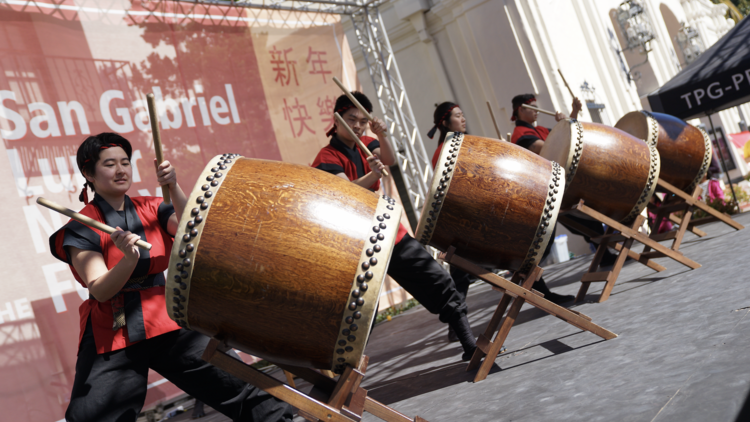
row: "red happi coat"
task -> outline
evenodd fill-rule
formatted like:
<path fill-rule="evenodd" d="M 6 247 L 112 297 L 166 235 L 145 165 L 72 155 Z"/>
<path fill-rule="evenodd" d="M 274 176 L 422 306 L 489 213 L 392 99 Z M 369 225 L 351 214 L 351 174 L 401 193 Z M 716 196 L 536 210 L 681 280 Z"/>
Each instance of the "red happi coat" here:
<path fill-rule="evenodd" d="M 104 200 L 95 195 L 95 199 L 79 212 L 84 215 L 114 227 L 118 225 L 123 228 L 123 220 L 128 230 L 138 235 L 153 246 L 150 251 L 140 250 L 141 257 L 129 280 L 146 277 L 153 286 L 132 292 L 128 297 L 135 300 L 128 317 L 133 316 L 138 323 L 132 324 L 129 318 L 128 324 L 117 329 L 113 329 L 114 316 L 113 305 L 118 300 L 117 306 L 122 306 L 123 295 L 118 295 L 108 301 L 100 302 L 90 296 L 79 308 L 80 320 L 79 344 L 83 336 L 87 322 L 90 317 L 97 350 L 99 354 L 122 349 L 138 341 L 151 338 L 181 328 L 168 317 L 165 301 L 164 272 L 167 268 L 173 240 L 166 230 L 166 222 L 174 211 L 172 206 L 164 205 L 162 198 L 146 197 L 125 198 L 124 216 L 119 214 Z M 70 246 L 101 253 L 108 269 L 112 268 L 125 256 L 114 244 L 108 234 L 71 220 L 50 237 L 50 246 L 53 256 L 69 264 L 72 274 L 82 286 L 86 285 L 73 267 L 65 246 Z M 135 342 L 130 337 L 136 337 Z"/>

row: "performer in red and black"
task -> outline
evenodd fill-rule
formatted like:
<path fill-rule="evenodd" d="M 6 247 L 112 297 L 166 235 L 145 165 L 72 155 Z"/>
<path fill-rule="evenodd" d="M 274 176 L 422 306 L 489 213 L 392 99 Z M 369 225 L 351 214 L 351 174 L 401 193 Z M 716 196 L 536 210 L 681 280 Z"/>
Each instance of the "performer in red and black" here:
<path fill-rule="evenodd" d="M 159 184 L 169 187 L 173 205 L 165 205 L 160 197 L 129 197 L 126 193 L 132 184 L 131 145 L 126 139 L 114 133 L 103 133 L 86 139 L 77 151 L 77 164 L 86 181 L 80 199 L 86 204 L 80 213 L 118 229 L 111 236 L 75 221 L 69 222 L 50 237 L 50 248 L 55 257 L 69 264 L 75 279 L 88 289 L 89 297 L 80 307 L 80 333 L 76 373 L 65 421 L 134 421 L 140 412 L 146 396 L 149 367 L 183 390 L 236 421 L 292 421 L 290 406 L 203 361 L 201 357 L 209 339 L 198 333 L 182 329 L 168 317 L 165 299 L 165 281 L 163 273 L 168 265 L 174 234 L 187 199 L 177 182 L 175 168 L 167 161 L 158 165 L 157 174 Z M 134 244 L 140 238 L 152 244 L 151 251 L 141 250 Z M 94 198 L 88 202 L 87 185 L 95 192 Z"/>
<path fill-rule="evenodd" d="M 528 149 L 538 155 L 545 141 L 551 130 L 544 127 L 534 125 L 538 116 L 538 112 L 534 110 L 522 107 L 524 103 L 532 106 L 537 107 L 536 99 L 533 94 L 524 94 L 516 96 L 512 100 L 513 114 L 511 120 L 517 123 L 511 138 L 511 142 Z M 604 229 L 600 223 L 590 220 L 583 219 L 571 216 L 567 217 L 588 228 L 600 235 L 604 235 Z M 600 265 L 605 266 L 613 265 L 617 256 L 611 253 L 607 249 Z M 581 102 L 578 98 L 574 98 L 572 108 L 571 119 L 575 119 L 582 106 Z M 589 237 L 571 228 L 566 226 L 572 233 L 582 235 L 587 243 L 591 243 Z M 555 119 L 557 122 L 566 118 L 564 114 L 557 112 Z M 551 250 L 552 241 L 550 241 L 544 256 L 545 258 Z M 546 295 L 545 291 L 539 290 Z M 554 232 L 552 238 L 554 240 Z"/>
<path fill-rule="evenodd" d="M 432 167 L 435 168 L 438 160 L 446 137 L 449 132 L 466 133 L 466 120 L 463 113 L 458 104 L 451 102 L 444 102 L 437 106 L 433 114 L 433 119 L 434 125 L 427 134 L 431 140 L 438 130 L 440 133 L 437 146 L 432 158 Z"/>
<path fill-rule="evenodd" d="M 439 315 L 440 321 L 449 324 L 457 334 L 464 351 L 461 359 L 469 361 L 476 347 L 476 343 L 467 318 L 467 307 L 464 299 L 458 291 L 452 278 L 415 239 L 410 236 L 404 227 L 400 225 L 387 273 L 394 279 L 430 312 Z M 386 124 L 381 120 L 376 118 L 368 125 L 377 138 L 364 136 L 368 121 L 364 114 L 343 94 L 337 100 L 334 108 L 342 117 L 373 154 L 369 159 L 357 146 L 355 139 L 350 139 L 345 128 L 340 128 L 337 121 L 327 135 L 331 137 L 330 144 L 321 149 L 314 161 L 312 166 L 343 178 L 373 191 L 378 189 L 381 173 L 385 166 L 397 163 L 394 151 L 387 137 Z M 368 112 L 372 112 L 372 104 L 366 96 L 358 91 L 352 94 Z"/>

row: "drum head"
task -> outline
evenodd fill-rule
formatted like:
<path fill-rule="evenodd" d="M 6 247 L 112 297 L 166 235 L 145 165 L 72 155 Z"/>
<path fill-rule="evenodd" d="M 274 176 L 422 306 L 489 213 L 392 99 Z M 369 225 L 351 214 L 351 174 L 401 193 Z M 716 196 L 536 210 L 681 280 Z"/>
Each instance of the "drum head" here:
<path fill-rule="evenodd" d="M 574 152 L 573 140 L 576 139 L 573 133 L 576 129 L 576 125 L 574 125 L 570 119 L 564 119 L 557 124 L 552 130 L 545 141 L 539 155 L 544 158 L 551 161 L 556 162 L 561 165 L 566 173 L 568 172 L 573 160 Z"/>
<path fill-rule="evenodd" d="M 647 115 L 639 111 L 635 111 L 625 114 L 615 125 L 615 127 L 634 136 L 639 139 L 643 140 L 648 144 L 654 143 L 658 141 L 658 127 L 655 136 L 651 134 Z"/>

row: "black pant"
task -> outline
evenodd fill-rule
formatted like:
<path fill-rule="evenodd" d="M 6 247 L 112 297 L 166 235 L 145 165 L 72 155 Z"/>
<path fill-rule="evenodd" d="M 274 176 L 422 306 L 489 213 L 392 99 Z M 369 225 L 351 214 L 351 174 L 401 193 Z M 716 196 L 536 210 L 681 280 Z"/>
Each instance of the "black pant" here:
<path fill-rule="evenodd" d="M 467 313 L 467 307 L 464 299 L 457 289 L 453 280 L 446 270 L 425 250 L 421 244 L 407 234 L 394 248 L 388 269 L 388 275 L 394 279 L 430 312 L 439 315 L 440 322 L 449 323 L 455 321 Z"/>
<path fill-rule="evenodd" d="M 200 359 L 209 339 L 205 336 L 195 332 L 182 329 L 139 342 L 124 349 L 97 355 L 90 320 L 81 342 L 76 367 L 76 373 L 69 406 L 66 413 L 66 421 L 101 421 L 135 421 L 142 408 L 147 393 L 147 378 L 150 367 L 190 395 L 202 401 L 235 421 L 291 421 L 293 414 L 289 405 Z M 235 353 L 231 352 L 235 358 L 240 359 Z"/>
<path fill-rule="evenodd" d="M 601 222 L 596 221 L 577 217 L 568 215 L 566 218 L 570 219 L 594 232 L 599 236 L 604 235 L 605 231 Z M 561 222 L 571 233 L 583 236 L 585 241 L 588 243 L 592 243 L 590 237 L 572 228 Z M 551 243 L 554 239 L 554 236 L 551 241 Z"/>

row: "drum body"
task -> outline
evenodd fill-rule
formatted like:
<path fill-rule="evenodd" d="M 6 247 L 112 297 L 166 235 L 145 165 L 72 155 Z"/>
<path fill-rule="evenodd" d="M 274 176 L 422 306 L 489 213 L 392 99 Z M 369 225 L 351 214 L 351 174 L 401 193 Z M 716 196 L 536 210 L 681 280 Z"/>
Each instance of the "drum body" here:
<path fill-rule="evenodd" d="M 341 371 L 344 364 L 358 365 L 368 337 L 399 224 L 401 209 L 391 198 L 383 197 L 330 174 L 309 167 L 279 162 L 244 158 L 234 155 L 216 156 L 205 169 L 188 199 L 188 203 L 180 221 L 169 265 L 167 284 L 167 305 L 169 314 L 179 325 L 222 340 L 229 346 L 276 363 Z"/>
<path fill-rule="evenodd" d="M 627 114 L 618 121 L 615 127 L 656 146 L 660 156 L 661 164 L 660 178 L 665 181 L 691 194 L 696 185 L 700 183 L 705 176 L 711 163 L 712 153 L 710 140 L 705 132 L 691 125 L 680 119 L 670 115 L 645 111 L 635 111 Z"/>
<path fill-rule="evenodd" d="M 626 223 L 631 221 L 643 211 L 654 192 L 659 174 L 660 164 L 659 155 L 654 147 L 637 138 L 618 129 L 595 123 L 588 123 L 566 119 L 559 122 L 549 134 L 540 152 L 541 156 L 561 164 L 565 168 L 567 184 L 562 201 L 562 210 L 569 209 L 583 199 L 588 206 L 615 220 Z"/>
<path fill-rule="evenodd" d="M 430 194 L 421 214 L 416 237 L 422 243 L 446 252 L 452 246 L 456 248 L 455 253 L 479 265 L 496 268 L 527 271 L 538 263 L 550 239 L 556 222 L 565 183 L 564 171 L 557 163 L 553 163 L 525 149 L 507 142 L 450 132 L 444 143 L 431 185 Z"/>

